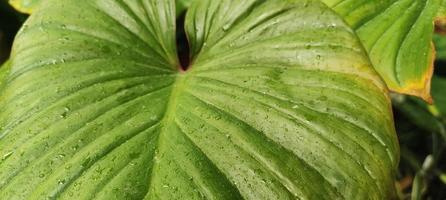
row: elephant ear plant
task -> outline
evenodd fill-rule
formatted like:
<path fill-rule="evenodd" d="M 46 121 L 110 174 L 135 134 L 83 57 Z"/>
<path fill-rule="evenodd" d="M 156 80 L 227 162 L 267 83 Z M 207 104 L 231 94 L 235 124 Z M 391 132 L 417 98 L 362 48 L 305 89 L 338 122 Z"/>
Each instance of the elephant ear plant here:
<path fill-rule="evenodd" d="M 379 5 L 384 1 L 361 1 L 365 7 L 356 12 L 344 10 L 355 6 L 341 6 L 355 1 L 281 0 L 205 0 L 177 2 L 173 0 L 68 0 L 14 1 L 19 8 L 22 2 L 33 2 L 27 10 L 38 4 L 16 37 L 10 61 L 0 70 L 0 199 L 280 199 L 391 199 L 396 197 L 395 172 L 399 159 L 399 149 L 394 128 L 387 86 L 373 68 L 371 61 L 391 89 L 402 87 L 416 75 L 385 75 L 389 69 L 381 69 L 380 61 L 396 55 L 391 41 L 393 55 L 378 51 L 393 37 L 373 35 L 364 21 L 380 14 L 367 12 L 370 4 L 376 11 L 392 4 Z M 185 62 L 179 61 L 177 37 L 183 28 L 188 39 L 190 56 Z M 398 39 L 423 35 L 423 43 L 433 35 L 418 27 L 413 34 L 397 34 Z M 398 50 L 402 58 L 417 59 L 403 45 Z M 176 23 L 181 9 L 187 9 L 183 27 Z M 418 75 L 425 78 L 426 60 L 421 60 L 422 65 Z M 378 37 L 378 50 L 369 47 Z M 417 6 L 434 4 L 440 1 L 431 0 Z M 432 52 L 429 46 L 423 46 L 422 52 Z M 394 85 L 394 76 L 398 78 L 400 85 Z M 426 53 L 423 58 L 429 58 L 433 53 Z M 409 16 L 404 22 L 417 19 Z M 357 19 L 363 11 L 368 14 Z M 394 3 L 406 5 L 408 1 Z"/>

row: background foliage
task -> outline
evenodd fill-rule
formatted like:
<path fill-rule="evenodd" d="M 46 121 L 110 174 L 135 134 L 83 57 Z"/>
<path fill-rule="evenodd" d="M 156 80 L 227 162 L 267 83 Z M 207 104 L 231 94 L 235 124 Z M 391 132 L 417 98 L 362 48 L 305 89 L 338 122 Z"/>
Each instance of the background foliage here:
<path fill-rule="evenodd" d="M 400 189 L 400 195 L 402 199 L 446 199 L 446 89 L 446 36 L 436 35 L 434 38 L 437 51 L 437 60 L 435 66 L 435 77 L 433 81 L 432 91 L 435 102 L 434 105 L 429 105 L 418 99 L 411 97 L 400 95 L 393 95 L 395 121 L 400 142 L 401 150 L 401 158 L 398 177 L 399 181 L 397 185 Z M 27 16 L 15 11 L 8 5 L 7 1 L 0 1 L 0 63 L 2 63 L 8 58 L 13 39 L 17 31 Z"/>

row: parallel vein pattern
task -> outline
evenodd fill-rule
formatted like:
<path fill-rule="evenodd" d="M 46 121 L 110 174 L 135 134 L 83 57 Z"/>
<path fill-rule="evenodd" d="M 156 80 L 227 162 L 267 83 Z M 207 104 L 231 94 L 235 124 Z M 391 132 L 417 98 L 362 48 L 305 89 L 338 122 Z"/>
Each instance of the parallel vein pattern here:
<path fill-rule="evenodd" d="M 177 71 L 175 24 L 176 5 L 174 0 L 45 0 L 25 24 L 16 39 L 10 67 L 0 73 L 0 154 L 0 198 L 15 199 L 226 199 L 388 199 L 394 196 L 394 171 L 398 162 L 398 150 L 386 88 L 374 71 L 354 32 L 332 11 L 319 1 L 307 0 L 220 0 L 202 0 L 193 2 L 187 13 L 185 27 L 191 46 L 192 64 L 187 72 Z"/>

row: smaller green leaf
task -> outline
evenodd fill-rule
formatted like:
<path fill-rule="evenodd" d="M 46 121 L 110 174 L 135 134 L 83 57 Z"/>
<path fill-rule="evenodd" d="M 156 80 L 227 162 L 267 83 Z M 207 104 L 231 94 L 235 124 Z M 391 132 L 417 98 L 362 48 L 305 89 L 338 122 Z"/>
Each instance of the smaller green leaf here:
<path fill-rule="evenodd" d="M 15 8 L 17 10 L 23 13 L 31 14 L 32 13 L 34 8 L 42 1 L 40 0 L 9 0 L 9 4 Z"/>
<path fill-rule="evenodd" d="M 431 79 L 433 72 L 434 51 L 432 43 L 432 33 L 434 30 L 433 20 L 438 19 L 438 13 L 442 13 L 444 9 L 444 0 L 375 0 L 321 0 L 325 3 L 339 14 L 344 17 L 344 20 L 354 28 L 368 53 L 375 68 L 386 83 L 390 90 L 399 93 L 417 96 L 428 102 L 432 101 L 430 93 L 430 89 Z"/>

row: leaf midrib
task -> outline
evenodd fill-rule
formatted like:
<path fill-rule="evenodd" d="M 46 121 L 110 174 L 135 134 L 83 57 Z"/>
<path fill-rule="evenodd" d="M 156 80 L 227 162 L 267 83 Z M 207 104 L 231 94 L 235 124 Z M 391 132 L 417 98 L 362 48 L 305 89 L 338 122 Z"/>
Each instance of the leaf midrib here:
<path fill-rule="evenodd" d="M 155 148 L 155 152 L 152 159 L 153 164 L 151 168 L 149 179 L 149 185 L 147 189 L 147 194 L 148 196 L 153 185 L 153 181 L 158 173 L 156 172 L 157 166 L 161 161 L 157 159 L 161 153 L 165 151 L 164 146 L 165 136 L 164 132 L 169 132 L 166 130 L 171 122 L 174 122 L 175 116 L 176 106 L 180 95 L 184 89 L 185 86 L 186 74 L 180 72 L 176 76 L 175 81 L 171 84 L 172 89 L 168 100 L 166 104 L 164 115 L 160 121 L 160 130 L 158 133 L 157 140 Z M 144 198 L 147 199 L 147 196 Z"/>

